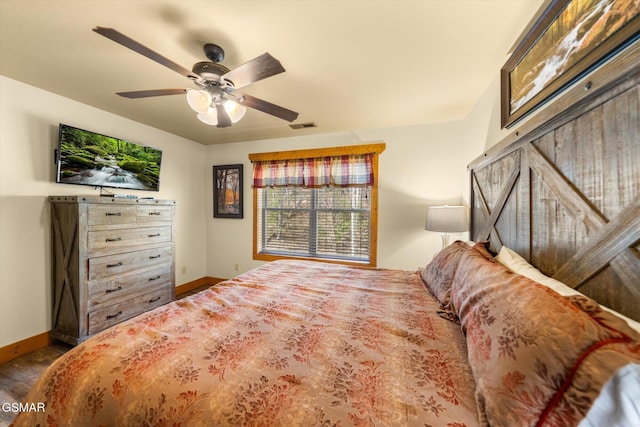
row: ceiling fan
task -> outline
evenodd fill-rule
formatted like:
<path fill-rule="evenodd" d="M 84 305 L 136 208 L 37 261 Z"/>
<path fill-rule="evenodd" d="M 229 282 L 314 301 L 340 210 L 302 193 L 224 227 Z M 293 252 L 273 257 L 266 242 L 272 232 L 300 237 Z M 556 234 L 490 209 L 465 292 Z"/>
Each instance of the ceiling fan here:
<path fill-rule="evenodd" d="M 246 94 L 235 94 L 235 90 L 285 71 L 280 62 L 267 52 L 233 69 L 228 68 L 220 63 L 224 58 L 224 51 L 220 46 L 210 43 L 204 44 L 204 51 L 209 61 L 197 62 L 190 71 L 114 29 L 98 26 L 92 30 L 190 79 L 199 89 L 180 88 L 148 90 L 116 93 L 129 99 L 182 94 L 186 93 L 188 105 L 197 113 L 198 118 L 205 123 L 219 127 L 228 127 L 243 117 L 247 106 L 290 122 L 294 121 L 298 116 L 297 112 L 285 108 Z"/>

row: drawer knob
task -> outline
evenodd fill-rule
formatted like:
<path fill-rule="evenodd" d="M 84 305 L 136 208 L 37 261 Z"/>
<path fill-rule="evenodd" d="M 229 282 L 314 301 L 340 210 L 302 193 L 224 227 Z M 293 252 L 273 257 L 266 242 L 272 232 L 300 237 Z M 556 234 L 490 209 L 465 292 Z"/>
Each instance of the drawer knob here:
<path fill-rule="evenodd" d="M 148 215 L 151 216 L 159 216 L 162 214 L 159 212 L 149 212 Z"/>
<path fill-rule="evenodd" d="M 155 233 L 157 234 L 149 234 L 148 237 L 150 238 L 159 237 L 160 235 L 160 233 Z"/>
<path fill-rule="evenodd" d="M 120 212 L 114 213 L 110 212 L 106 212 L 105 215 L 106 216 L 121 216 L 122 213 Z"/>
<path fill-rule="evenodd" d="M 110 315 L 107 315 L 106 318 L 107 320 L 115 318 L 121 315 L 123 312 L 121 309 L 118 313 Z"/>
<path fill-rule="evenodd" d="M 161 255 L 160 254 L 153 256 L 149 256 L 149 259 L 156 259 L 161 257 Z"/>
<path fill-rule="evenodd" d="M 154 298 L 153 298 L 148 301 L 150 303 L 152 303 L 156 301 L 160 300 L 160 298 L 162 297 L 158 296 Z"/>
<path fill-rule="evenodd" d="M 119 267 L 123 265 L 123 262 L 119 262 L 115 264 L 107 264 L 106 267 L 108 268 L 112 268 Z"/>
<path fill-rule="evenodd" d="M 156 277 L 152 277 L 148 279 L 149 282 L 157 280 L 161 278 L 161 276 L 154 276 Z"/>
<path fill-rule="evenodd" d="M 122 286 L 118 286 L 117 288 L 112 289 L 108 289 L 107 288 L 106 293 L 110 293 L 118 291 L 122 289 Z"/>
<path fill-rule="evenodd" d="M 118 242 L 122 240 L 120 237 L 116 237 L 118 238 L 106 238 L 106 242 Z"/>

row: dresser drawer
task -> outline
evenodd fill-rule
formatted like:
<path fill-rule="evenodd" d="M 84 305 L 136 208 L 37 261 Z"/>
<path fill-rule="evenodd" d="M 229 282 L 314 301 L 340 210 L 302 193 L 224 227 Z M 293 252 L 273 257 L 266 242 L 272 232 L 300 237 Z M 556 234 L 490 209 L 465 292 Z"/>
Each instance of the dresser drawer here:
<path fill-rule="evenodd" d="M 162 287 L 169 287 L 172 285 L 171 266 L 167 265 L 151 270 L 134 274 L 116 276 L 111 278 L 92 281 L 88 282 L 88 305 L 90 309 L 96 308 L 99 306 L 108 306 L 129 299 L 134 296 Z"/>
<path fill-rule="evenodd" d="M 166 242 L 170 242 L 172 238 L 172 228 L 170 224 L 166 226 L 159 226 L 136 228 L 122 228 L 109 230 L 89 231 L 87 246 L 90 253 L 92 252 L 124 248 L 132 246 L 139 246 Z"/>
<path fill-rule="evenodd" d="M 137 222 L 141 223 L 156 222 L 168 222 L 172 221 L 172 206 L 143 205 L 139 205 L 137 208 Z"/>
<path fill-rule="evenodd" d="M 87 208 L 87 225 L 101 225 L 124 224 L 135 223 L 137 215 L 136 206 L 113 205 L 109 204 L 90 204 Z"/>
<path fill-rule="evenodd" d="M 88 279 L 92 281 L 118 275 L 126 274 L 134 271 L 148 269 L 160 265 L 171 265 L 173 259 L 172 248 L 170 244 L 155 248 L 100 257 L 95 257 L 88 260 L 89 264 Z"/>
<path fill-rule="evenodd" d="M 172 300 L 172 293 L 170 287 L 167 287 L 150 292 L 98 310 L 90 311 L 88 315 L 88 334 L 91 335 L 144 312 L 160 306 L 169 302 Z"/>

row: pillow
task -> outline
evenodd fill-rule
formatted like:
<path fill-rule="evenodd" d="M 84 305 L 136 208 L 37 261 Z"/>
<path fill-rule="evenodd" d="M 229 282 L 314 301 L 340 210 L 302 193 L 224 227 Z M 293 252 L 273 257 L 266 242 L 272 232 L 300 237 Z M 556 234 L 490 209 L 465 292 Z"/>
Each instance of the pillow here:
<path fill-rule="evenodd" d="M 461 256 L 466 251 L 475 249 L 490 259 L 491 256 L 486 249 L 485 243 L 476 243 L 472 246 L 465 242 L 458 240 L 439 251 L 426 267 L 421 273 L 421 277 L 428 290 L 438 299 L 443 306 L 446 306 L 450 300 L 451 284 Z"/>
<path fill-rule="evenodd" d="M 450 299 L 451 284 L 461 256 L 464 251 L 472 249 L 465 242 L 458 240 L 439 251 L 436 255 L 421 273 L 421 277 L 427 288 L 438 301 L 444 305 L 448 304 Z"/>
<path fill-rule="evenodd" d="M 637 397 L 640 396 L 640 364 L 629 364 L 616 372 L 616 373 L 607 383 L 589 411 L 586 418 L 581 421 L 578 427 L 599 427 L 603 426 L 614 427 L 626 427 L 640 424 L 640 403 Z"/>
<path fill-rule="evenodd" d="M 569 296 L 576 295 L 583 296 L 585 295 L 559 281 L 545 275 L 529 263 L 517 253 L 505 246 L 502 246 L 501 250 L 494 259 L 515 273 L 525 276 L 536 282 L 544 285 L 564 296 Z M 602 309 L 620 317 L 626 321 L 628 325 L 640 333 L 640 322 L 637 322 L 607 307 L 601 305 Z"/>
<path fill-rule="evenodd" d="M 489 261 L 477 251 L 467 251 L 462 254 L 451 288 L 451 303 L 458 315 L 466 338 L 469 363 L 476 382 L 476 397 L 481 418 L 493 426 L 536 425 L 575 425 L 585 416 L 604 385 L 616 371 L 627 364 L 640 362 L 640 339 L 638 334 L 621 320 L 601 310 L 597 303 L 583 296 L 575 296 L 569 299 L 525 277 L 512 272 L 501 264 Z"/>
<path fill-rule="evenodd" d="M 577 295 L 583 295 L 578 291 L 568 286 L 563 283 L 545 275 L 514 251 L 503 245 L 495 260 L 497 261 L 515 273 L 522 275 L 531 279 L 550 288 L 564 296 Z"/>

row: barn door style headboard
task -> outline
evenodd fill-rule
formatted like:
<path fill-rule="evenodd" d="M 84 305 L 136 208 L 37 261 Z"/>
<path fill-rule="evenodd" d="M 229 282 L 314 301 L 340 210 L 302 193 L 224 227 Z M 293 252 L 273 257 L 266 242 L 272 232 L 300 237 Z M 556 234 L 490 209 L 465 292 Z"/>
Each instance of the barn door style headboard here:
<path fill-rule="evenodd" d="M 501 142 L 469 165 L 471 180 L 471 236 L 475 241 L 489 240 L 493 251 L 498 252 L 503 245 L 513 249 L 544 273 L 557 279 L 611 308 L 640 321 L 640 41 L 636 41 L 564 93 Z"/>

